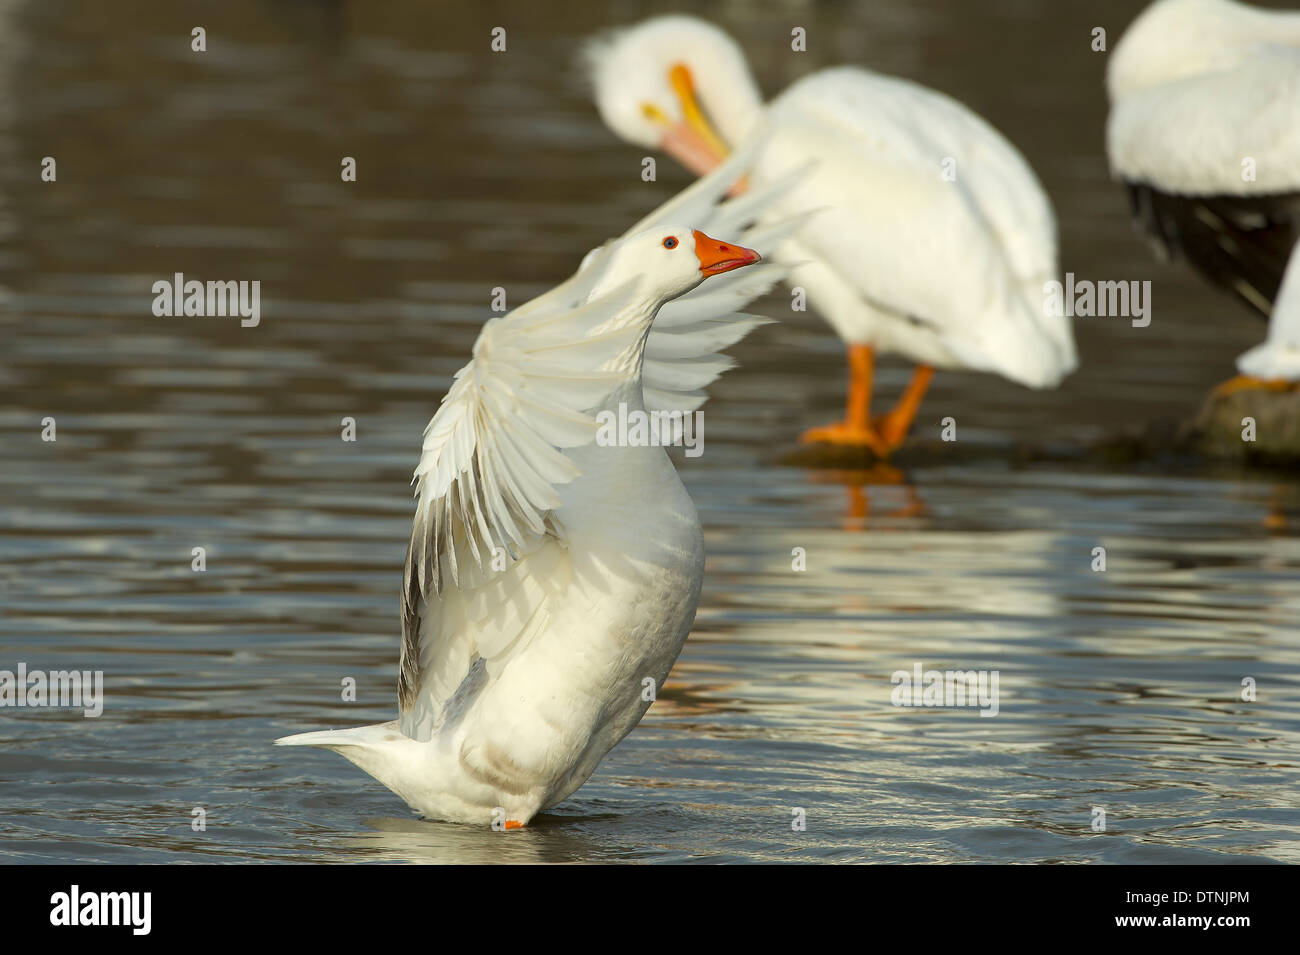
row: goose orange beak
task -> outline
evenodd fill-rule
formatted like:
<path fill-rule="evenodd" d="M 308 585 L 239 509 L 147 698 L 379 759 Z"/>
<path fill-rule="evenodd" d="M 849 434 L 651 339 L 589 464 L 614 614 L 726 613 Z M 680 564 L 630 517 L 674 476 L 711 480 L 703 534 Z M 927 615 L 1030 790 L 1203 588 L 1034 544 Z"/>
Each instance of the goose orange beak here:
<path fill-rule="evenodd" d="M 723 273 L 758 262 L 762 259 L 756 251 L 734 244 L 724 243 L 705 234 L 698 230 L 693 230 L 696 254 L 700 264 L 700 271 L 706 277 Z"/>

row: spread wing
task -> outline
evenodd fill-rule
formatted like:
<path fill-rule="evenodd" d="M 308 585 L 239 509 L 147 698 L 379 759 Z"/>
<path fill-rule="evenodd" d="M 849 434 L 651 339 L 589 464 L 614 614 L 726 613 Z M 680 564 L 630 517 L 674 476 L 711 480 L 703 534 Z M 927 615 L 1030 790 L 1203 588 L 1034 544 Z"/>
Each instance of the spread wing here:
<path fill-rule="evenodd" d="M 629 303 L 636 290 L 630 283 L 575 309 L 561 306 L 582 293 L 582 283 L 570 283 L 486 325 L 475 346 L 473 360 L 459 371 L 440 408 L 426 428 L 421 458 L 414 477 L 417 505 L 406 562 L 401 604 L 403 635 L 399 689 L 404 732 L 425 739 L 442 707 L 417 707 L 418 697 L 439 705 L 458 686 L 476 657 L 490 658 L 507 650 L 541 603 L 529 585 L 547 575 L 522 573 L 524 564 L 559 537 L 551 515 L 559 502 L 556 488 L 573 480 L 580 473 L 564 451 L 594 442 L 597 425 L 591 413 L 621 381 L 620 373 L 597 371 L 635 343 L 636 328 L 614 328 L 597 335 L 565 334 L 564 323 L 581 329 L 595 324 L 590 313 L 611 314 Z"/>
<path fill-rule="evenodd" d="M 406 736 L 425 741 L 472 699 L 477 688 L 545 626 L 572 573 L 556 491 L 580 474 L 569 452 L 594 442 L 598 424 L 591 412 L 624 380 L 620 374 L 596 371 L 633 344 L 634 329 L 612 329 L 590 337 L 574 330 L 601 325 L 594 318 L 626 308 L 638 292 L 633 282 L 588 302 L 609 246 L 591 252 L 573 277 L 548 293 L 487 324 L 475 346 L 473 360 L 462 369 L 425 432 L 422 455 L 415 476 L 417 506 L 407 555 L 401 601 L 403 636 L 399 682 L 400 726 Z M 646 395 L 667 408 L 692 409 L 704 401 L 703 388 L 728 366 L 717 350 L 744 336 L 761 319 L 743 318 L 733 328 L 722 314 L 746 303 L 782 276 L 778 269 L 759 266 L 737 272 L 762 272 L 739 282 L 729 273 L 662 307 L 646 343 Z M 703 228 L 726 226 L 752 217 L 764 198 L 731 204 L 724 219 L 713 208 L 738 174 L 739 161 L 704 178 L 630 231 L 636 232 L 675 215 L 693 214 Z M 779 228 L 752 237 L 780 236 Z"/>

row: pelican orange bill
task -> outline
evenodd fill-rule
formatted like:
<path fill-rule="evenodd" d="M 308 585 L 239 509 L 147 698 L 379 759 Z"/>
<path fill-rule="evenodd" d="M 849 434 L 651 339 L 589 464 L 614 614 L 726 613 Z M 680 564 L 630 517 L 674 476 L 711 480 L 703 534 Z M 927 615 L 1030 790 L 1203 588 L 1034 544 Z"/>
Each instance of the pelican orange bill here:
<path fill-rule="evenodd" d="M 700 271 L 706 277 L 723 273 L 758 262 L 762 258 L 754 250 L 733 244 L 724 243 L 710 237 L 698 230 L 692 230 L 696 254 L 700 264 Z"/>

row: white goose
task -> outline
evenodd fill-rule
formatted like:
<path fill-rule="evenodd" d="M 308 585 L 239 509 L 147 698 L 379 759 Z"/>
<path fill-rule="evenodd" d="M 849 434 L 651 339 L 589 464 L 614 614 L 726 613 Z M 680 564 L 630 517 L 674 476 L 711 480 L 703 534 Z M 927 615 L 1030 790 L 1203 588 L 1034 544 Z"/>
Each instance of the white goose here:
<path fill-rule="evenodd" d="M 1181 254 L 1207 279 L 1232 291 L 1266 317 L 1277 295 L 1288 256 L 1300 235 L 1300 12 L 1262 10 L 1228 0 L 1159 0 L 1140 14 L 1111 53 L 1106 77 L 1111 106 L 1107 129 L 1107 147 L 1112 172 L 1127 184 L 1135 215 L 1166 251 Z"/>
<path fill-rule="evenodd" d="M 760 186 L 810 159 L 818 161 L 813 172 L 772 214 L 825 208 L 776 251 L 776 258 L 791 265 L 790 285 L 799 286 L 847 345 L 851 377 L 845 421 L 806 432 L 803 439 L 865 446 L 882 457 L 898 447 L 909 430 L 935 367 L 985 370 L 1034 388 L 1055 387 L 1077 364 L 1069 320 L 1045 308 L 1044 285 L 1057 274 L 1055 222 L 1049 201 L 1024 158 L 990 125 L 955 100 L 915 84 L 854 68 L 824 69 L 797 82 L 765 107 L 739 46 L 720 29 L 692 17 L 666 15 L 595 40 L 588 51 L 597 107 L 606 124 L 622 138 L 648 148 L 663 148 L 697 174 L 708 170 L 763 126 L 772 134 L 748 181 Z M 899 352 L 920 365 L 893 411 L 874 420 L 869 413 L 874 355 Z"/>
<path fill-rule="evenodd" d="M 716 351 L 740 338 L 760 320 L 725 315 L 779 281 L 781 269 L 768 263 L 701 284 L 703 280 L 758 262 L 758 254 L 674 221 L 736 234 L 775 193 L 715 204 L 744 169 L 737 161 L 697 184 L 634 227 L 627 236 L 590 253 L 577 274 L 551 291 L 488 323 L 427 430 L 415 478 L 417 505 L 402 594 L 403 638 L 399 684 L 400 718 L 389 723 L 285 737 L 278 744 L 319 746 L 337 751 L 382 782 L 427 818 L 518 828 L 583 785 L 603 756 L 637 724 L 670 671 L 692 624 L 701 588 L 704 546 L 697 513 L 663 446 L 601 446 L 597 418 L 602 411 L 693 411 L 705 398 L 703 390 L 730 362 Z M 780 240 L 782 227 L 742 233 L 746 241 L 763 245 Z"/>

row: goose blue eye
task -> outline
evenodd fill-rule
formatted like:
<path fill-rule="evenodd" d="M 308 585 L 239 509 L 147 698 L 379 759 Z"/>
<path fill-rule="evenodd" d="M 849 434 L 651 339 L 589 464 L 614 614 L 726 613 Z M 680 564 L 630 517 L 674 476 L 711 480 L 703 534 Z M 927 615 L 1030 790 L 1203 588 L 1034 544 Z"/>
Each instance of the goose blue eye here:
<path fill-rule="evenodd" d="M 674 237 L 670 236 L 663 239 L 663 247 L 670 250 L 675 248 L 679 241 Z"/>

